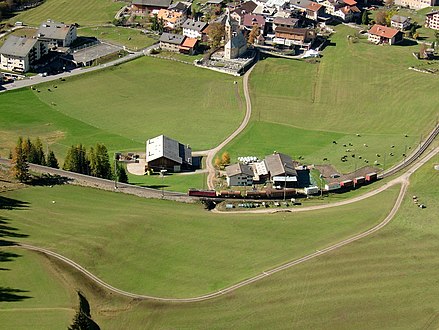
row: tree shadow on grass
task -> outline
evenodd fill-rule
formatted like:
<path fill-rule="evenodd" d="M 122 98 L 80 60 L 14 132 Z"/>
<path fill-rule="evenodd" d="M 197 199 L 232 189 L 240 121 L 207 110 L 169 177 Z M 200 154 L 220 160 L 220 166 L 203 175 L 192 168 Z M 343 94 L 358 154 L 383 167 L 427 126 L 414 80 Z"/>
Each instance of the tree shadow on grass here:
<path fill-rule="evenodd" d="M 27 202 L 21 201 L 16 199 L 10 198 L 4 196 L 0 196 L 0 210 L 4 209 L 9 210 L 26 208 L 29 207 L 29 203 Z"/>
<path fill-rule="evenodd" d="M 30 185 L 35 186 L 46 186 L 63 185 L 73 180 L 71 179 L 57 175 L 43 174 L 41 175 L 32 177 L 29 183 Z"/>
<path fill-rule="evenodd" d="M 0 251 L 0 263 L 5 262 L 10 262 L 14 260 L 16 258 L 21 257 L 21 255 L 14 253 L 4 251 Z M 7 271 L 11 269 L 0 267 L 0 271 Z"/>
<path fill-rule="evenodd" d="M 0 216 L 0 246 L 12 246 L 17 244 L 14 240 L 10 240 L 11 238 L 14 239 L 25 238 L 29 236 L 30 235 L 19 233 L 17 228 L 10 226 L 10 222 L 7 218 Z"/>
<path fill-rule="evenodd" d="M 17 289 L 6 287 L 1 287 L 0 285 L 0 302 L 16 302 L 31 298 L 33 298 L 31 296 L 23 295 L 22 293 L 30 292 L 26 290 Z"/>
<path fill-rule="evenodd" d="M 141 187 L 149 188 L 153 189 L 157 189 L 157 190 L 162 188 L 166 188 L 170 186 L 166 185 L 158 185 L 160 184 L 154 185 L 156 184 L 150 185 L 137 183 L 133 183 L 131 184 L 139 185 Z"/>

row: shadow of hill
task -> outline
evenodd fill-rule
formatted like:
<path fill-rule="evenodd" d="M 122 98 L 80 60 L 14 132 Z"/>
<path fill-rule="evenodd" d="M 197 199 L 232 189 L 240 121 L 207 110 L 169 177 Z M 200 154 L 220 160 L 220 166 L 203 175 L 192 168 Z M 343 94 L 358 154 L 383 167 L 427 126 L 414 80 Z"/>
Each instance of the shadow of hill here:
<path fill-rule="evenodd" d="M 0 196 L 0 210 L 2 209 L 13 210 L 11 209 L 16 209 L 27 208 L 29 204 L 30 203 L 2 196 Z"/>
<path fill-rule="evenodd" d="M 0 287 L 0 302 L 15 302 L 20 301 L 31 298 L 33 297 L 29 296 L 23 295 L 20 293 L 25 293 L 30 291 L 28 291 L 19 289 L 15 289 L 7 287 Z"/>

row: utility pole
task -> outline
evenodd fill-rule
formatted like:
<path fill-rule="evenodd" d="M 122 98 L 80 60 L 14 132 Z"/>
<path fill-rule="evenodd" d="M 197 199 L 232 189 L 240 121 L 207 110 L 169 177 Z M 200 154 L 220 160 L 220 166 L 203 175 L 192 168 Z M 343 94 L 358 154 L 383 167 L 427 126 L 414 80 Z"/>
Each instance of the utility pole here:
<path fill-rule="evenodd" d="M 284 169 L 285 173 L 284 180 L 284 194 L 283 199 L 285 203 L 286 200 L 286 186 L 287 178 L 286 163 L 284 163 Z"/>
<path fill-rule="evenodd" d="M 114 184 L 114 189 L 115 189 L 119 188 L 117 186 L 117 178 L 118 180 L 117 169 L 118 153 L 115 153 L 114 156 L 114 181 L 115 179 Z"/>

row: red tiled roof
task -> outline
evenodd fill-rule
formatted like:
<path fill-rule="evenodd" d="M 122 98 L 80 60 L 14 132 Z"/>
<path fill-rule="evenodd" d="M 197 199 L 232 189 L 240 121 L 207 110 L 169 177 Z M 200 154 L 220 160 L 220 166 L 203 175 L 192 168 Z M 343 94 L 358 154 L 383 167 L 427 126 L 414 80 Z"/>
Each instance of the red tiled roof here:
<path fill-rule="evenodd" d="M 194 48 L 198 41 L 196 38 L 191 38 L 187 37 L 181 45 L 183 47 Z"/>
<path fill-rule="evenodd" d="M 354 0 L 343 0 L 344 3 L 350 6 L 354 6 L 358 3 Z"/>
<path fill-rule="evenodd" d="M 243 25 L 248 27 L 250 26 L 257 25 L 261 28 L 263 28 L 265 25 L 265 19 L 263 16 L 259 15 L 245 14 L 243 20 Z"/>
<path fill-rule="evenodd" d="M 371 34 L 376 35 L 390 39 L 394 37 L 399 31 L 396 29 L 391 28 L 384 26 L 376 24 L 368 31 L 370 35 Z"/>
<path fill-rule="evenodd" d="M 307 9 L 315 12 L 321 9 L 322 7 L 322 5 L 315 2 L 310 2 L 308 6 L 307 5 Z"/>

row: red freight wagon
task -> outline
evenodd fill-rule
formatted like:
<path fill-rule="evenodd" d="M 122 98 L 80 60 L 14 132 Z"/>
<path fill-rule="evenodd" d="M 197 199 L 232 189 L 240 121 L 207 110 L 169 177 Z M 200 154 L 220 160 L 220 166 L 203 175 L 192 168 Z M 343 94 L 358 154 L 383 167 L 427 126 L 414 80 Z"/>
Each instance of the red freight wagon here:
<path fill-rule="evenodd" d="M 366 179 L 365 177 L 366 182 L 370 182 L 369 183 L 377 180 L 377 173 L 373 172 L 373 173 L 366 174 Z"/>
<path fill-rule="evenodd" d="M 361 176 L 359 177 L 354 178 L 354 182 L 355 186 L 360 185 L 365 183 L 365 177 Z"/>
<path fill-rule="evenodd" d="M 340 182 L 340 186 L 344 188 L 352 187 L 354 186 L 354 182 L 351 180 L 347 180 Z"/>

